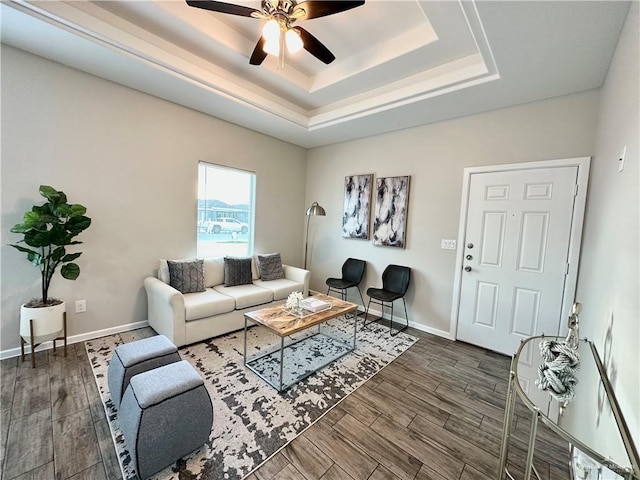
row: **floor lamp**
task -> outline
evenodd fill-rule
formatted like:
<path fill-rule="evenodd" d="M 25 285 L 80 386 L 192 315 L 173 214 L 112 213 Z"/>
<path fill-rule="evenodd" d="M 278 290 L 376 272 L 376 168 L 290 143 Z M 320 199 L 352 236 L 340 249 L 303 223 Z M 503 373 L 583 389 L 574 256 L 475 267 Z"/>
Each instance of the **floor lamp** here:
<path fill-rule="evenodd" d="M 309 225 L 311 216 L 325 216 L 326 214 L 325 209 L 316 202 L 313 202 L 311 206 L 306 210 L 307 219 L 307 223 L 305 241 L 305 250 L 304 265 L 304 269 L 307 269 L 307 257 L 308 245 Z"/>

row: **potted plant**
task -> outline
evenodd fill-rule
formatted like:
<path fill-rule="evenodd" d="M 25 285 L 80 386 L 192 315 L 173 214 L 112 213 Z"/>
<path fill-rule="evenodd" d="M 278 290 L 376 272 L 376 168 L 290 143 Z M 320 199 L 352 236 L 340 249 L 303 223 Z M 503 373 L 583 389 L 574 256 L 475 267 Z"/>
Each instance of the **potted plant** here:
<path fill-rule="evenodd" d="M 66 328 L 64 320 L 66 309 L 65 304 L 62 300 L 49 297 L 49 289 L 56 270 L 60 267 L 60 272 L 65 279 L 74 280 L 80 275 L 80 267 L 74 262 L 83 252 L 68 253 L 66 247 L 83 243 L 73 239 L 91 225 L 91 219 L 85 215 L 87 208 L 79 204 L 68 204 L 66 194 L 49 186 L 42 185 L 39 189 L 40 194 L 48 201 L 41 205 L 34 205 L 31 210 L 24 214 L 23 222 L 13 226 L 10 231 L 23 235 L 23 239 L 10 245 L 26 255 L 29 262 L 40 269 L 42 282 L 40 298 L 35 298 L 21 306 L 21 318 L 20 327 L 21 345 L 24 359 L 24 343 L 30 343 L 33 351 L 40 343 L 51 340 L 57 339 Z M 32 365 L 35 366 L 35 360 L 32 354 Z"/>

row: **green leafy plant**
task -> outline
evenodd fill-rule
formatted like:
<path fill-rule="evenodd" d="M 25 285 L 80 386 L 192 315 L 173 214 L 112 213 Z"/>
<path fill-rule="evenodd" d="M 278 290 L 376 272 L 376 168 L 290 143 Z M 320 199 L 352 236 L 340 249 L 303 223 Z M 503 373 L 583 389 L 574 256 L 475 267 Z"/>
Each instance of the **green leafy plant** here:
<path fill-rule="evenodd" d="M 60 303 L 59 300 L 49 299 L 48 294 L 51 281 L 58 267 L 63 277 L 70 280 L 76 280 L 80 273 L 80 267 L 74 262 L 83 252 L 67 253 L 66 247 L 83 243 L 72 239 L 91 225 L 91 219 L 85 215 L 87 208 L 79 204 L 68 204 L 66 194 L 49 186 L 40 185 L 39 193 L 48 200 L 42 205 L 34 205 L 31 210 L 24 214 L 23 222 L 13 226 L 10 231 L 14 233 L 23 234 L 23 239 L 14 244 L 9 245 L 26 254 L 28 260 L 35 266 L 40 268 L 42 280 L 42 298 L 33 300 L 26 305 L 30 307 L 43 307 Z"/>

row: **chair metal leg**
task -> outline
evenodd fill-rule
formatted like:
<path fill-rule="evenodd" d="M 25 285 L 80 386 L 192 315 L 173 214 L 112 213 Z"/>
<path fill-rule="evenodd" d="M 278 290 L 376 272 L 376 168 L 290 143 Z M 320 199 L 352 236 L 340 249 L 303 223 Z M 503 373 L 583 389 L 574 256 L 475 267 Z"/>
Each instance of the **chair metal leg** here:
<path fill-rule="evenodd" d="M 369 298 L 369 301 L 365 310 L 365 316 L 363 322 L 363 328 L 365 328 L 367 324 L 368 315 L 369 307 L 370 309 L 371 298 Z M 364 305 L 364 302 L 363 303 Z"/>
<path fill-rule="evenodd" d="M 391 329 L 393 320 L 393 312 L 392 314 L 392 318 L 390 328 L 390 336 L 394 336 L 403 331 L 407 329 L 409 325 L 408 324 L 408 315 L 406 307 L 406 303 L 404 297 L 402 297 L 403 302 L 404 306 L 406 322 L 406 325 L 404 326 L 400 329 L 393 333 Z M 393 305 L 392 308 L 393 310 Z"/>

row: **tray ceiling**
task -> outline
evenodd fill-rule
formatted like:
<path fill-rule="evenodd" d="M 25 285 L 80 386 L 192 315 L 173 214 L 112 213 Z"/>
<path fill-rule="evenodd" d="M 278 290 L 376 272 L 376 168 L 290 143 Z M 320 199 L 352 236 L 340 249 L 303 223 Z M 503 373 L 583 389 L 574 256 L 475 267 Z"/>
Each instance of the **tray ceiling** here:
<path fill-rule="evenodd" d="M 264 21 L 192 8 L 182 1 L 108 1 L 31 2 L 9 0 L 1 4 L 3 42 L 70 66 L 307 148 L 388 132 L 394 130 L 599 87 L 603 81 L 629 6 L 628 2 L 504 2 L 368 0 L 363 7 L 299 23 L 333 51 L 337 59 L 327 66 L 305 51 L 286 56 L 284 69 L 276 69 L 276 58 L 269 56 L 259 68 L 248 63 Z M 259 9 L 258 0 L 240 0 L 233 3 Z"/>

